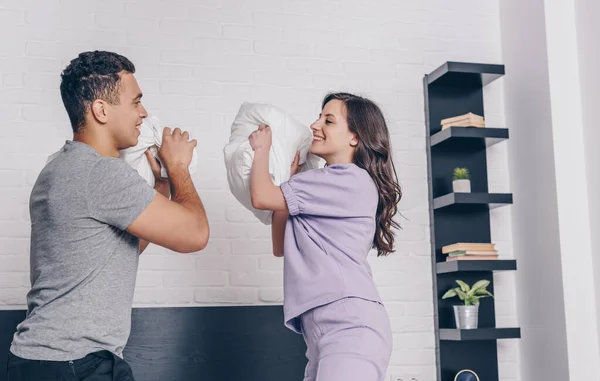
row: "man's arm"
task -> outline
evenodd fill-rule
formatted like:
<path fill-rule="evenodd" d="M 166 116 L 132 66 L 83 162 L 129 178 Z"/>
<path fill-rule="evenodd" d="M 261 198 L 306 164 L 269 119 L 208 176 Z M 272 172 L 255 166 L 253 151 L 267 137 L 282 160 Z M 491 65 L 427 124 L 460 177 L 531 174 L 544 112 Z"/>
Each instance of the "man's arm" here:
<path fill-rule="evenodd" d="M 160 172 L 161 168 L 158 162 L 152 155 L 148 149 L 146 152 L 146 156 L 149 161 L 152 170 L 155 176 L 155 184 L 154 189 L 169 200 L 171 193 L 169 180 L 162 178 Z M 139 255 L 146 249 L 150 242 L 146 240 L 140 239 L 140 244 Z"/>
<path fill-rule="evenodd" d="M 204 249 L 208 243 L 209 233 L 209 226 L 203 205 L 196 191 L 187 168 L 169 173 L 171 183 L 172 201 L 158 193 L 151 203 L 127 229 L 132 234 L 140 238 L 177 252 L 185 253 L 196 252 Z"/>
<path fill-rule="evenodd" d="M 171 201 L 159 192 L 150 204 L 133 222 L 126 230 L 142 240 L 148 241 L 175 251 L 185 253 L 200 251 L 206 247 L 209 237 L 209 226 L 203 205 L 195 188 L 188 170 L 192 155 L 193 149 L 196 145 L 196 140 L 188 141 L 189 134 L 177 128 L 172 133 L 168 127 L 163 130 L 163 144 L 158 153 L 167 170 L 171 186 Z"/>

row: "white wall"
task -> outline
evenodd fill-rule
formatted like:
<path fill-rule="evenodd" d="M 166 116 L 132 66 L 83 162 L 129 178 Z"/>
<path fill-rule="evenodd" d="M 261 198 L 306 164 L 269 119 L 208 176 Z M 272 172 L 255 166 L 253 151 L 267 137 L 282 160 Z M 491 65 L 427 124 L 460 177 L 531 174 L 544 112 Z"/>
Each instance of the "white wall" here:
<path fill-rule="evenodd" d="M 594 282 L 594 261 L 591 243 L 591 236 L 589 215 L 593 213 L 588 202 L 588 194 L 582 98 L 581 85 L 583 81 L 580 72 L 575 11 L 575 1 L 556 2 L 545 0 L 545 10 L 550 92 L 552 108 L 552 127 L 556 177 L 559 230 L 562 263 L 569 370 L 571 379 L 594 379 L 600 372 L 600 351 L 598 345 L 598 323 Z"/>
<path fill-rule="evenodd" d="M 598 7 L 593 2 L 528 0 L 524 1 L 502 1 L 500 13 L 504 62 L 513 68 L 513 75 L 507 75 L 505 86 L 506 119 L 511 127 L 510 176 L 517 199 L 513 215 L 513 240 L 519 263 L 517 275 L 518 309 L 524 336 L 521 348 L 522 378 L 529 380 L 559 379 L 564 380 L 597 379 L 600 368 L 600 353 L 598 343 L 598 316 L 599 264 L 593 249 L 597 249 L 598 213 L 598 202 L 592 197 L 599 189 L 598 154 L 591 150 L 598 133 L 594 128 L 594 108 L 598 99 L 598 78 L 595 72 L 599 57 L 596 44 L 597 36 L 593 19 Z"/>
<path fill-rule="evenodd" d="M 596 308 L 600 309 L 600 259 L 598 255 L 600 248 L 600 199 L 596 196 L 600 194 L 600 151 L 596 146 L 600 138 L 600 130 L 597 126 L 596 110 L 600 102 L 600 58 L 600 47 L 598 40 L 600 29 L 595 16 L 600 15 L 600 3 L 589 0 L 575 0 L 577 39 L 582 107 L 583 133 L 585 149 L 585 158 L 589 214 L 589 222 L 590 232 L 596 232 L 591 237 L 592 256 L 594 272 L 596 299 Z M 599 325 L 598 331 L 600 332 L 600 319 L 596 319 Z"/>
<path fill-rule="evenodd" d="M 494 297 L 497 327 L 519 327 L 519 321 L 517 314 L 515 288 L 515 272 L 511 271 L 493 273 Z M 487 152 L 488 186 L 490 193 L 511 193 L 515 191 L 510 182 L 508 168 L 508 147 L 511 143 L 510 139 L 488 147 Z M 491 239 L 495 244 L 502 259 L 514 259 L 517 254 L 513 249 L 511 217 L 514 206 L 508 206 L 490 210 L 491 234 Z M 500 79 L 484 87 L 484 104 L 487 127 L 511 127 L 506 122 L 504 112 L 504 92 L 503 87 L 505 79 Z M 501 380 L 519 380 L 519 340 L 498 340 L 497 344 L 499 367 L 499 375 Z"/>
<path fill-rule="evenodd" d="M 135 298 L 135 306 L 178 306 L 235 304 L 279 304 L 282 300 L 282 262 L 270 255 L 269 229 L 255 221 L 228 192 L 221 150 L 228 138 L 229 126 L 242 101 L 273 102 L 309 124 L 319 112 L 320 100 L 328 90 L 344 90 L 366 94 L 384 107 L 390 125 L 395 158 L 404 193 L 401 208 L 405 218 L 394 256 L 372 260 L 376 281 L 390 313 L 395 334 L 395 347 L 390 368 L 391 379 L 430 381 L 436 377 L 433 327 L 422 76 L 448 60 L 501 63 L 500 34 L 497 2 L 473 0 L 449 3 L 444 0 L 327 1 L 233 0 L 110 1 L 54 0 L 1 0 L 0 5 L 0 30 L 4 37 L 0 47 L 0 308 L 23 308 L 28 287 L 28 198 L 32 186 L 47 157 L 72 136 L 58 91 L 60 72 L 80 50 L 107 49 L 123 53 L 135 63 L 146 107 L 170 125 L 186 128 L 198 139 L 202 163 L 193 179 L 207 208 L 212 230 L 209 248 L 195 255 L 178 255 L 152 245 L 142 256 Z M 512 296 L 512 284 L 509 278 L 497 286 L 500 320 L 512 325 L 516 312 Z M 516 351 L 501 345 L 501 372 L 503 381 L 518 380 Z M 506 214 L 493 221 L 507 254 L 513 252 Z M 492 114 L 502 122 L 502 87 L 488 91 Z M 495 174 L 506 177 L 505 154 L 500 150 Z"/>
<path fill-rule="evenodd" d="M 560 248 L 556 194 L 551 109 L 549 91 L 545 25 L 543 0 L 532 0 L 525 2 L 517 0 L 500 1 L 500 19 L 502 35 L 502 59 L 506 66 L 506 75 L 504 79 L 505 109 L 506 124 L 509 128 L 508 156 L 510 180 L 514 201 L 512 209 L 513 247 L 516 254 L 518 270 L 515 274 L 519 317 L 522 334 L 520 349 L 521 378 L 528 381 L 557 380 L 568 380 L 568 370 Z"/>

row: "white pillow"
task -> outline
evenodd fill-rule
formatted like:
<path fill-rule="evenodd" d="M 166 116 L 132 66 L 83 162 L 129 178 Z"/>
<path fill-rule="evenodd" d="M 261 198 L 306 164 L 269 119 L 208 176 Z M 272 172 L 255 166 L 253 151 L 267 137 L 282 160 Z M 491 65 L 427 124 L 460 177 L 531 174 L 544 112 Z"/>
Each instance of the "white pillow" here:
<path fill-rule="evenodd" d="M 148 116 L 143 122 L 140 128 L 141 132 L 137 145 L 120 151 L 120 157 L 137 171 L 146 181 L 149 185 L 153 187 L 155 183 L 155 179 L 148 161 L 144 153 L 149 147 L 155 158 L 158 158 L 157 147 L 162 146 L 162 135 L 164 127 L 156 116 Z M 198 155 L 195 148 L 189 168 L 190 174 L 194 174 L 198 163 Z M 168 177 L 166 169 L 161 163 L 161 175 L 164 179 Z"/>
<path fill-rule="evenodd" d="M 157 147 L 162 146 L 162 132 L 164 128 L 157 117 L 150 116 L 145 119 L 140 127 L 141 132 L 136 146 L 120 151 L 120 158 L 133 167 L 150 186 L 154 187 L 155 183 L 155 178 L 153 174 L 149 163 L 145 155 L 145 151 L 149 148 L 153 154 L 161 163 L 161 177 L 166 178 L 168 177 L 166 169 L 158 157 Z M 198 154 L 194 148 L 192 159 L 189 168 L 190 174 L 194 174 L 198 163 Z M 46 164 L 50 162 L 60 154 L 63 150 L 59 150 L 48 157 Z"/>
<path fill-rule="evenodd" d="M 312 132 L 309 127 L 299 122 L 282 110 L 272 105 L 243 102 L 232 124 L 229 142 L 224 148 L 224 157 L 230 191 L 239 202 L 250 211 L 263 223 L 267 225 L 271 223 L 272 211 L 259 210 L 252 207 L 250 196 L 250 176 L 254 153 L 250 145 L 248 138 L 251 133 L 257 129 L 260 124 L 270 125 L 272 132 L 272 144 L 269 157 L 269 173 L 274 184 L 279 185 L 290 178 L 290 171 L 296 152 L 300 150 L 300 160 L 301 170 L 318 168 L 320 159 L 308 152 L 312 143 Z"/>

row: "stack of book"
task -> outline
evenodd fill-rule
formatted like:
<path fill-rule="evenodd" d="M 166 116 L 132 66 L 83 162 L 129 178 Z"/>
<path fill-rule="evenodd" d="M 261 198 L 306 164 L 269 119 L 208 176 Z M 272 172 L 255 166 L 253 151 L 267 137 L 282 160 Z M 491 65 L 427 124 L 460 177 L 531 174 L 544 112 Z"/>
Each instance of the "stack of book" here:
<path fill-rule="evenodd" d="M 472 113 L 468 113 L 466 114 L 445 119 L 441 120 L 442 130 L 452 127 L 478 127 L 482 128 L 485 127 L 485 122 L 483 117 Z"/>
<path fill-rule="evenodd" d="M 498 260 L 498 253 L 495 249 L 495 244 L 491 243 L 466 243 L 456 243 L 442 247 L 442 253 L 448 255 L 446 261 L 467 260 Z"/>

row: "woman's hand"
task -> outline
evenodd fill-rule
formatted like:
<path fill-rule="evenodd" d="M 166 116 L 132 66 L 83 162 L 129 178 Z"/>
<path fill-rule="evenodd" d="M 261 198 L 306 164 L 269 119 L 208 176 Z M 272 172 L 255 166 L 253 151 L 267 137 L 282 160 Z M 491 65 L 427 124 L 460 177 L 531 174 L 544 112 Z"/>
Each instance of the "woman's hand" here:
<path fill-rule="evenodd" d="M 300 155 L 299 151 L 297 151 L 292 164 L 291 166 L 290 177 L 293 176 L 298 173 L 299 169 L 299 161 Z"/>
<path fill-rule="evenodd" d="M 249 137 L 250 145 L 254 151 L 266 149 L 267 150 L 271 149 L 272 139 L 272 132 L 269 126 L 261 124 L 256 131 L 252 132 Z"/>

